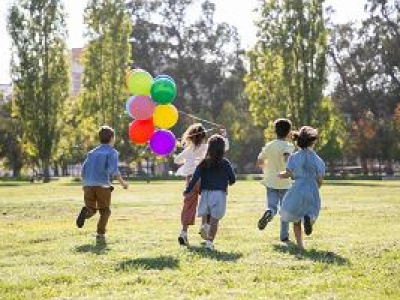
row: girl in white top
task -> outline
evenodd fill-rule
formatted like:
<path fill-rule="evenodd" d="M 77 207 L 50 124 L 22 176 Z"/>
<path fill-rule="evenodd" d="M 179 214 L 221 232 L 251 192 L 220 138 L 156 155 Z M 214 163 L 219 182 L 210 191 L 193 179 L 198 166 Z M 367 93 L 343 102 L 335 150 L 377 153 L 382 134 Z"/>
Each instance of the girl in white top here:
<path fill-rule="evenodd" d="M 195 123 L 188 127 L 182 137 L 182 143 L 184 146 L 184 150 L 175 157 L 174 161 L 176 164 L 183 165 L 177 170 L 177 175 L 186 177 L 186 184 L 188 184 L 197 166 L 205 157 L 208 148 L 206 131 L 201 123 Z M 177 241 L 182 245 L 188 245 L 187 231 L 189 226 L 194 224 L 195 222 L 196 213 L 199 195 L 199 181 L 193 190 L 184 197 L 183 207 L 181 213 L 181 217 L 182 229 Z M 202 224 L 201 233 L 204 239 L 209 229 L 209 224 Z M 221 134 L 225 137 L 226 149 L 227 151 L 229 146 L 226 137 L 226 131 L 221 128 Z"/>
<path fill-rule="evenodd" d="M 177 175 L 184 176 L 186 177 L 186 184 L 188 184 L 197 166 L 204 158 L 208 148 L 205 129 L 201 123 L 194 123 L 185 132 L 182 137 L 182 143 L 185 147 L 183 151 L 175 157 L 174 163 L 182 165 L 177 171 Z M 197 183 L 194 189 L 184 197 L 184 201 L 181 213 L 181 218 L 182 230 L 178 238 L 179 245 L 188 245 L 187 232 L 189 225 L 194 225 L 198 201 L 199 189 L 199 183 Z"/>

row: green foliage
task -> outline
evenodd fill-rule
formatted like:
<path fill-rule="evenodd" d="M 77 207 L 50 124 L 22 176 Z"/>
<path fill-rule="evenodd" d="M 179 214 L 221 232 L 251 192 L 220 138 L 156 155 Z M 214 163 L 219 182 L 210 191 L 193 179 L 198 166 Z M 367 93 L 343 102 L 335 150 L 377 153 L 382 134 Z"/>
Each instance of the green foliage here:
<path fill-rule="evenodd" d="M 85 48 L 83 62 L 84 68 L 82 97 L 81 101 L 83 117 L 81 121 L 86 123 L 81 125 L 87 128 L 97 128 L 104 124 L 110 125 L 116 130 L 117 136 L 117 144 L 123 142 L 122 138 L 127 138 L 126 132 L 128 127 L 129 121 L 124 112 L 125 104 L 128 96 L 126 88 L 125 74 L 126 70 L 130 68 L 130 53 L 129 36 L 131 32 L 131 22 L 123 0 L 112 1 L 110 0 L 89 0 L 84 13 L 84 22 L 86 25 L 86 36 L 89 40 L 88 44 Z M 94 136 L 97 130 L 91 133 Z M 92 120 L 93 123 L 89 125 Z"/>
<path fill-rule="evenodd" d="M 57 123 L 60 111 L 68 94 L 68 69 L 66 61 L 67 56 L 65 43 L 66 33 L 66 26 L 64 18 L 63 6 L 60 0 L 31 0 L 18 0 L 10 8 L 8 30 L 11 36 L 13 49 L 12 76 L 14 85 L 15 103 L 17 110 L 17 115 L 21 123 L 24 140 L 34 148 L 34 152 L 43 169 L 45 180 L 49 180 L 49 164 L 57 145 L 58 130 Z"/>
<path fill-rule="evenodd" d="M 160 1 L 148 1 L 134 0 L 128 2 L 134 23 L 132 35 L 132 49 L 135 66 L 145 69 L 155 75 L 165 73 L 172 76 L 177 84 L 178 95 L 174 103 L 179 109 L 205 119 L 222 124 L 228 130 L 231 147 L 228 155 L 238 166 L 240 170 L 250 161 L 255 160 L 257 148 L 261 141 L 261 130 L 249 124 L 248 100 L 243 93 L 243 78 L 245 71 L 241 54 L 240 42 L 237 33 L 236 28 L 225 23 L 219 23 L 215 21 L 215 4 L 211 1 L 176 0 Z M 172 130 L 179 136 L 185 130 L 188 125 L 197 121 L 181 114 L 179 122 Z M 197 18 L 192 16 L 192 9 L 198 2 L 201 6 L 201 12 Z M 254 145 L 250 153 L 245 153 L 250 144 Z"/>
<path fill-rule="evenodd" d="M 257 24 L 259 39 L 256 46 L 249 54 L 251 65 L 249 74 L 246 78 L 246 90 L 249 95 L 251 107 L 255 122 L 259 122 L 260 118 L 265 117 L 270 120 L 279 117 L 290 116 L 295 126 L 307 124 L 313 125 L 318 116 L 322 98 L 322 93 L 326 80 L 327 31 L 325 25 L 323 10 L 323 0 L 290 0 L 285 2 L 273 0 L 265 1 L 260 8 L 261 18 Z"/>
<path fill-rule="evenodd" d="M 13 172 L 13 177 L 19 177 L 23 164 L 22 137 L 21 125 L 20 120 L 13 115 L 12 108 L 12 102 L 7 102 L 9 103 L 0 104 L 0 159 L 5 159 L 5 166 L 11 168 Z"/>
<path fill-rule="evenodd" d="M 333 27 L 331 38 L 331 44 L 329 53 L 340 79 L 335 87 L 333 99 L 341 111 L 348 116 L 352 124 L 351 134 L 353 147 L 349 149 L 349 155 L 360 156 L 363 161 L 365 172 L 368 172 L 366 165 L 368 159 L 379 158 L 386 161 L 387 170 L 391 172 L 393 158 L 399 157 L 399 147 L 397 131 L 395 129 L 395 113 L 400 97 L 400 79 L 399 75 L 400 59 L 398 52 L 400 45 L 400 6 L 398 2 L 369 0 L 366 7 L 371 14 L 359 27 L 351 23 Z"/>

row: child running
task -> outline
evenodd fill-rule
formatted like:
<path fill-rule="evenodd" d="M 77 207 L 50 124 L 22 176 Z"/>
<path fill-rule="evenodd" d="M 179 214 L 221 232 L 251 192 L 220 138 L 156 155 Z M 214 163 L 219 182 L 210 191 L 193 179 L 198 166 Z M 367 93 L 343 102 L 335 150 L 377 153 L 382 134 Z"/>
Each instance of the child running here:
<path fill-rule="evenodd" d="M 111 194 L 113 188 L 110 181 L 110 177 L 115 176 L 125 190 L 128 186 L 121 176 L 118 169 L 118 152 L 114 149 L 115 137 L 115 132 L 110 126 L 102 126 L 99 131 L 99 137 L 101 145 L 97 147 L 89 152 L 86 159 L 83 164 L 81 173 L 83 182 L 84 200 L 85 205 L 81 210 L 76 221 L 78 228 L 82 228 L 86 219 L 91 218 L 98 209 L 100 216 L 97 226 L 97 230 L 96 243 L 106 243 L 105 236 L 106 228 L 111 212 L 110 208 Z"/>
<path fill-rule="evenodd" d="M 185 148 L 180 154 L 175 157 L 174 163 L 182 165 L 175 174 L 186 177 L 186 184 L 188 184 L 197 166 L 205 157 L 207 150 L 206 133 L 205 129 L 201 123 L 195 123 L 188 127 L 188 128 L 183 135 L 182 142 Z M 187 233 L 189 225 L 194 225 L 198 201 L 199 189 L 199 183 L 196 183 L 191 192 L 185 195 L 181 215 L 181 219 L 182 229 L 178 239 L 179 244 L 184 245 L 188 245 L 188 237 Z"/>
<path fill-rule="evenodd" d="M 318 136 L 317 130 L 309 126 L 303 126 L 298 133 L 294 133 L 294 139 L 297 140 L 297 145 L 300 149 L 289 157 L 285 171 L 278 173 L 279 178 L 287 178 L 292 177 L 295 181 L 284 197 L 280 213 L 283 221 L 288 222 L 294 222 L 294 233 L 298 247 L 304 249 L 303 243 L 301 223 L 304 222 L 304 230 L 306 235 L 310 235 L 313 229 L 313 225 L 318 217 L 321 205 L 321 201 L 319 193 L 319 189 L 322 184 L 323 178 L 325 174 L 325 165 L 323 161 L 313 150 Z"/>
<path fill-rule="evenodd" d="M 277 119 L 274 123 L 276 138 L 265 145 L 260 153 L 258 157 L 257 166 L 263 169 L 264 176 L 263 183 L 266 187 L 267 204 L 267 208 L 265 212 L 258 222 L 258 229 L 262 231 L 278 212 L 278 207 L 282 206 L 282 200 L 284 196 L 291 184 L 290 179 L 280 179 L 275 175 L 278 173 L 285 170 L 286 162 L 289 156 L 294 150 L 294 145 L 287 140 L 291 138 L 291 121 L 287 119 Z M 289 242 L 289 223 L 281 221 L 280 232 L 280 240 L 283 242 Z"/>
<path fill-rule="evenodd" d="M 201 197 L 197 215 L 203 219 L 203 224 L 205 223 L 208 215 L 210 215 L 210 229 L 206 238 L 206 248 L 210 250 L 214 249 L 213 241 L 214 241 L 218 228 L 219 220 L 225 215 L 226 207 L 227 186 L 235 184 L 236 178 L 233 169 L 229 161 L 224 158 L 225 148 L 225 143 L 224 138 L 220 135 L 214 135 L 209 138 L 207 153 L 205 159 L 197 166 L 193 175 L 184 193 L 185 196 L 191 193 L 200 179 L 200 189 Z"/>

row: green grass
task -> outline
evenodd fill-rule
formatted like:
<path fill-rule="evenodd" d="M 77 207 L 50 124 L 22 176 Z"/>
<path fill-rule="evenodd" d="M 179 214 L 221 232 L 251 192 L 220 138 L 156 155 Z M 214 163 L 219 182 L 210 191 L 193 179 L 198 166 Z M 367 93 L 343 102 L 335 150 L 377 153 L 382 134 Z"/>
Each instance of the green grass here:
<path fill-rule="evenodd" d="M 75 226 L 75 217 L 82 204 L 82 192 L 80 187 L 63 181 L 43 184 L 8 183 L 0 187 L 0 299 L 193 299 L 268 299 L 400 299 L 400 221 L 400 182 L 360 181 L 346 181 L 328 182 L 322 189 L 323 207 L 312 236 L 305 239 L 306 251 L 300 251 L 292 244 L 286 245 L 279 242 L 279 223 L 277 217 L 262 233 L 255 227 L 264 208 L 265 190 L 259 183 L 252 181 L 240 182 L 230 189 L 226 216 L 223 220 L 216 241 L 216 252 L 206 252 L 197 233 L 198 224 L 191 228 L 190 236 L 191 248 L 182 248 L 177 245 L 183 182 L 132 183 L 128 192 L 117 187 L 113 195 L 112 215 L 109 224 L 108 245 L 104 247 L 96 246 L 93 235 L 97 218 L 87 221 L 84 228 L 79 230 Z"/>

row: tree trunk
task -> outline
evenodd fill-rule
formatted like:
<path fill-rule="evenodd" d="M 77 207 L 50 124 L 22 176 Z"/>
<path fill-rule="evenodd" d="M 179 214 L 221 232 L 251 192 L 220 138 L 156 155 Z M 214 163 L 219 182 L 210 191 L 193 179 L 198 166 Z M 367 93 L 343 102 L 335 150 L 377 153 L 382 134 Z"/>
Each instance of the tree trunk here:
<path fill-rule="evenodd" d="M 54 177 L 59 177 L 59 167 L 58 162 L 55 162 L 54 165 Z"/>
<path fill-rule="evenodd" d="M 43 182 L 46 183 L 50 182 L 50 163 L 49 159 L 44 159 L 42 160 L 43 176 Z"/>

